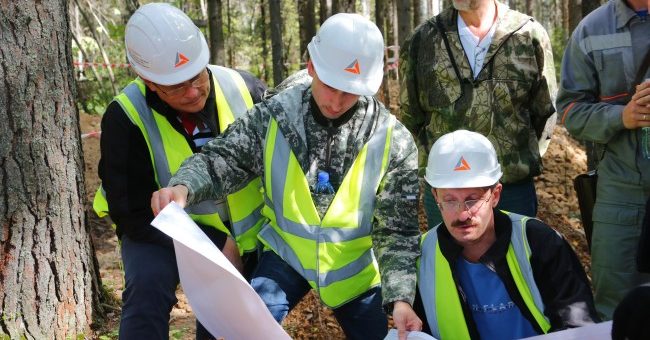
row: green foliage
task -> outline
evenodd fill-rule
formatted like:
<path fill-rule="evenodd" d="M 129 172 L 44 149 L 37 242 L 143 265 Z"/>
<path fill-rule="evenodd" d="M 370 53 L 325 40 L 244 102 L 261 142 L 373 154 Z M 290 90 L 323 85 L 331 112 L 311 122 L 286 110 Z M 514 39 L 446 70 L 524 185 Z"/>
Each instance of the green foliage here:
<path fill-rule="evenodd" d="M 170 329 L 169 336 L 170 339 L 183 339 L 185 334 L 186 334 L 189 332 L 189 328 L 187 327 L 183 327 L 179 329 Z"/>
<path fill-rule="evenodd" d="M 98 81 L 92 72 L 89 68 L 85 68 L 82 76 L 76 69 L 77 79 L 78 101 L 79 109 L 89 114 L 103 114 L 107 106 L 110 102 L 114 95 L 107 70 L 103 70 L 98 68 L 98 72 L 103 79 L 103 82 Z M 118 91 L 125 86 L 133 77 L 129 72 L 124 70 L 114 69 L 115 79 L 115 87 Z"/>
<path fill-rule="evenodd" d="M 74 63 L 85 62 L 103 64 L 95 66 L 95 72 L 89 65 L 74 65 L 74 73 L 77 84 L 77 99 L 78 109 L 90 114 L 102 114 L 114 95 L 132 79 L 134 75 L 129 68 L 119 67 L 113 67 L 113 85 L 108 67 L 104 65 L 105 61 L 102 49 L 109 63 L 120 64 L 126 64 L 126 58 L 123 44 L 125 23 L 121 12 L 118 8 L 124 5 L 111 5 L 111 1 L 92 8 L 83 7 L 83 2 L 81 9 L 86 15 L 90 23 L 80 18 L 78 22 L 72 19 L 70 24 L 74 34 L 81 46 L 72 41 L 72 55 Z M 94 12 L 97 16 L 90 14 Z M 97 20 L 101 20 L 101 25 Z"/>
<path fill-rule="evenodd" d="M 566 33 L 561 27 L 557 26 L 550 30 L 550 38 L 553 51 L 554 59 L 554 64 L 556 73 L 556 77 L 559 81 L 561 66 L 562 59 L 567 43 Z"/>
<path fill-rule="evenodd" d="M 97 339 L 102 340 L 111 340 L 118 339 L 119 337 L 119 330 L 116 328 L 107 333 L 99 335 L 98 335 Z"/>

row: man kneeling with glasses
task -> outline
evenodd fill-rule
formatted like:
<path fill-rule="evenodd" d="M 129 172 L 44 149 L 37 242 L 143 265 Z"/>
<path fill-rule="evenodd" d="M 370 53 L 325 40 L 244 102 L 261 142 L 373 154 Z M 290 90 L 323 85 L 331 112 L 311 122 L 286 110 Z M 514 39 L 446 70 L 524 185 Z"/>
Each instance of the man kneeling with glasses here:
<path fill-rule="evenodd" d="M 492 143 L 481 134 L 464 130 L 460 130 L 444 135 L 434 144 L 429 155 L 425 179 L 431 185 L 433 195 L 442 213 L 443 222 L 423 235 L 421 243 L 422 252 L 418 272 L 418 294 L 414 306 L 417 314 L 424 322 L 424 330 L 439 339 L 510 339 L 527 337 L 598 321 L 588 280 L 576 254 L 561 235 L 537 219 L 495 209 L 501 197 L 502 186 L 499 182 L 502 172 Z"/>

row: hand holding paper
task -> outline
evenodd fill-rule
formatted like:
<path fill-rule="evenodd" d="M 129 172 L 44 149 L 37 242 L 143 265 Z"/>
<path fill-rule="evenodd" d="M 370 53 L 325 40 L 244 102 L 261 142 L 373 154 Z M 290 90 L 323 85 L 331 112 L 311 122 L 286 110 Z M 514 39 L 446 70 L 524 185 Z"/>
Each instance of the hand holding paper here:
<path fill-rule="evenodd" d="M 229 340 L 234 339 L 291 339 L 271 315 L 263 302 L 249 284 L 219 250 L 198 227 L 178 204 L 171 202 L 155 218 L 152 225 L 171 237 L 174 241 L 177 262 L 181 284 L 196 316 L 210 333 L 217 338 L 222 337 Z"/>

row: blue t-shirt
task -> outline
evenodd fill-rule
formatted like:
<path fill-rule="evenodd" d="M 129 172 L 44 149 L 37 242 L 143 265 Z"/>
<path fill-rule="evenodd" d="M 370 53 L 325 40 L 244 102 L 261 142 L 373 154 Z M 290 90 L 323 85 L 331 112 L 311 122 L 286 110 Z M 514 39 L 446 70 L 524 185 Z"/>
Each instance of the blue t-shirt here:
<path fill-rule="evenodd" d="M 538 335 L 531 324 L 523 315 L 518 307 L 511 299 L 503 283 L 496 273 L 483 264 L 469 262 L 461 257 L 457 261 L 457 266 L 460 283 L 465 294 L 472 314 L 480 335 L 482 339 L 516 339 Z"/>

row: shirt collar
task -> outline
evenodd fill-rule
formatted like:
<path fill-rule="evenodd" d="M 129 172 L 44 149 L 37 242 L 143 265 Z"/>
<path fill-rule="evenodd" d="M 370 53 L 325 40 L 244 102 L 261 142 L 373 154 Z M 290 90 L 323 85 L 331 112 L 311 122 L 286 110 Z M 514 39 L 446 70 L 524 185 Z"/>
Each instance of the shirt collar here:
<path fill-rule="evenodd" d="M 627 5 L 626 0 L 618 0 L 615 5 L 616 17 L 616 21 L 617 29 L 620 29 L 627 25 L 629 21 L 637 15 L 635 11 Z"/>
<path fill-rule="evenodd" d="M 498 1 L 494 1 L 496 7 L 497 15 L 490 29 L 490 32 L 494 31 L 498 23 L 503 17 L 506 12 L 509 8 L 507 4 L 502 3 Z M 456 11 L 457 15 L 457 23 L 458 31 L 460 36 L 474 36 L 469 29 L 464 21 L 460 15 L 459 11 Z"/>

